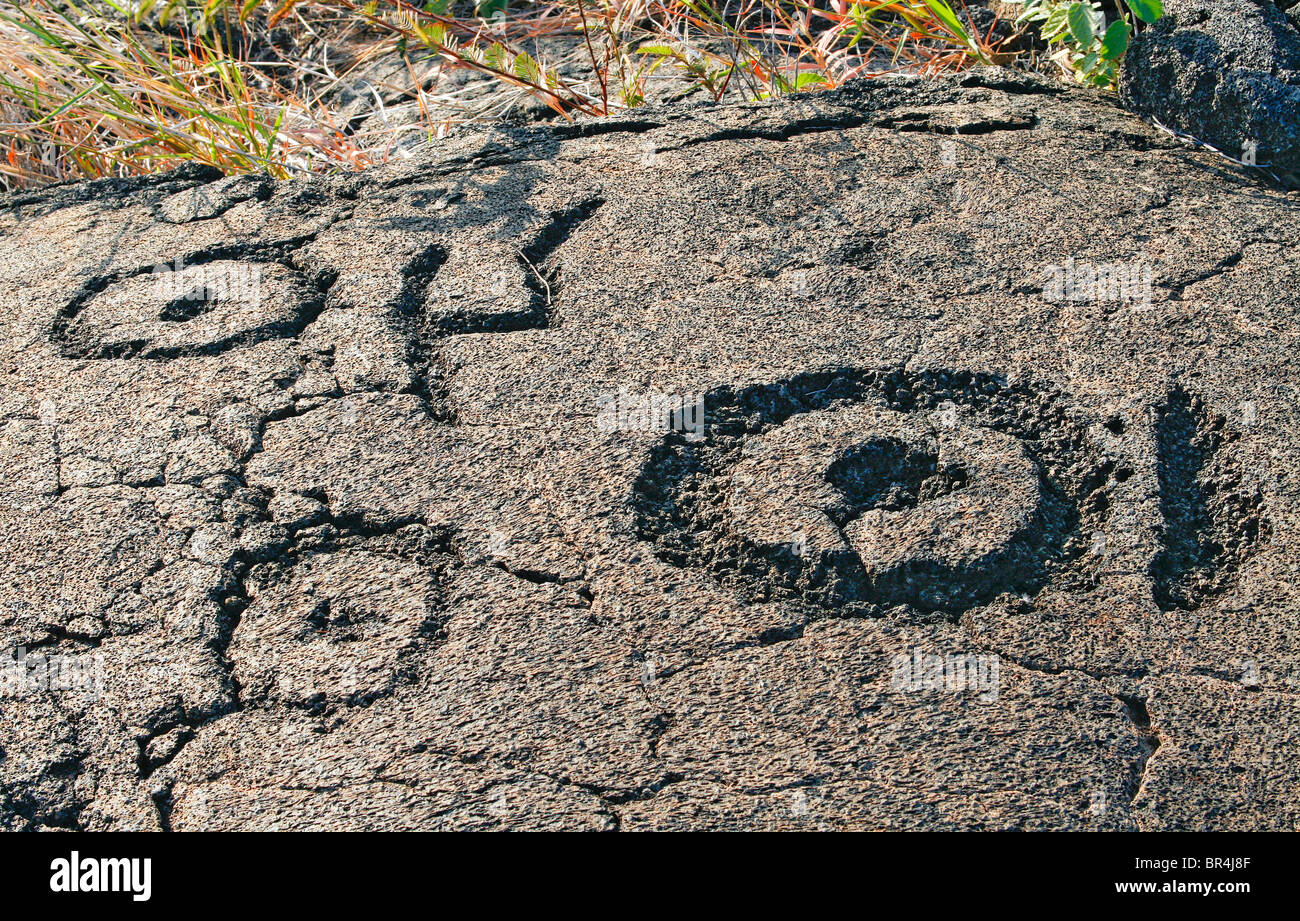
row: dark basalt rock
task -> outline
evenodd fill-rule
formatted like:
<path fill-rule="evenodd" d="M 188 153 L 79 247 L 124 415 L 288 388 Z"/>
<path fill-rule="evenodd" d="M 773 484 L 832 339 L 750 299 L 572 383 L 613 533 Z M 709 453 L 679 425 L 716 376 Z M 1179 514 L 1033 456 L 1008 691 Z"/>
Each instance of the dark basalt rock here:
<path fill-rule="evenodd" d="M 1300 526 L 1300 201 L 1170 137 L 1097 94 L 1003 70 L 976 70 L 945 80 L 890 79 L 753 105 L 648 107 L 619 119 L 467 132 L 361 175 L 277 182 L 221 179 L 203 170 L 0 197 L 0 690 L 0 829 L 630 829 L 719 828 L 1294 829 L 1300 821 Z"/>
<path fill-rule="evenodd" d="M 1166 0 L 1166 16 L 1134 38 L 1126 59 L 1121 80 L 1121 97 L 1128 106 L 1235 157 L 1249 159 L 1249 145 L 1254 145 L 1256 163 L 1269 169 L 1291 187 L 1300 187 L 1300 9 L 1291 2 L 1274 3 L 1268 0 Z"/>

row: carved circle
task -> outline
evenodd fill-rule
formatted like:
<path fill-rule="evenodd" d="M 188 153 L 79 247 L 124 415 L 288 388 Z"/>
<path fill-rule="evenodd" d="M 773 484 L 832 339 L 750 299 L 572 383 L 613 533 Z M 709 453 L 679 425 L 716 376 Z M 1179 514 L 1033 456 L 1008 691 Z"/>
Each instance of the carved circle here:
<path fill-rule="evenodd" d="M 785 601 L 836 615 L 878 614 L 902 606 L 919 615 L 955 616 L 1004 592 L 1032 595 L 1051 581 L 1091 585 L 1096 578 L 1085 535 L 1104 529 L 1109 505 L 1104 496 L 1115 464 L 1103 458 L 1086 435 L 1086 424 L 1049 388 L 1007 383 L 991 376 L 959 372 L 842 371 L 804 376 L 784 383 L 712 394 L 706 400 L 709 434 L 699 443 L 671 434 L 656 450 L 636 483 L 633 503 L 639 536 L 653 543 L 660 558 L 677 565 L 705 569 L 748 602 Z"/>

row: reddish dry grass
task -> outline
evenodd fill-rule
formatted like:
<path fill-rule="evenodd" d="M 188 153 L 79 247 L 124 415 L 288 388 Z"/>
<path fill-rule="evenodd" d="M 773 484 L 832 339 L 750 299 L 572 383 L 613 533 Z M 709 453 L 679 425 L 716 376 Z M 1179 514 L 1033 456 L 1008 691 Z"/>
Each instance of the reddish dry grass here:
<path fill-rule="evenodd" d="M 12 0 L 0 8 L 0 182 L 13 188 L 61 179 L 149 172 L 197 161 L 231 172 L 265 171 L 275 175 L 363 168 L 392 156 L 401 132 L 443 133 L 447 119 L 432 112 L 450 99 L 417 88 L 413 93 L 419 116 L 412 125 L 355 133 L 331 106 L 330 93 L 361 65 L 386 57 L 473 71 L 541 101 L 563 117 L 604 115 L 678 93 L 703 91 L 715 98 L 765 98 L 894 70 L 935 73 L 999 58 L 990 36 L 966 34 L 939 0 L 561 0 L 522 4 L 495 20 L 452 14 L 447 0 L 416 7 L 402 0 L 328 0 L 261 2 L 173 0 L 165 27 L 156 20 L 161 4 L 146 2 L 132 18 L 98 0 Z M 557 63 L 525 49 L 566 38 L 585 78 L 564 78 Z M 349 49 L 347 68 L 335 67 L 339 47 Z M 960 12 L 965 0 L 949 0 Z M 272 47 L 271 61 L 258 57 Z"/>

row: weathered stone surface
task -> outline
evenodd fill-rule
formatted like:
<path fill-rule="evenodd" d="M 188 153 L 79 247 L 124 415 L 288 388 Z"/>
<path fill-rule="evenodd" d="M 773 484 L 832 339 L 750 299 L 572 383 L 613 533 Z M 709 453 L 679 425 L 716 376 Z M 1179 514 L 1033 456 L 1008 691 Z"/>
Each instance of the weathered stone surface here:
<path fill-rule="evenodd" d="M 297 333 L 320 311 L 320 293 L 298 274 L 277 264 L 258 265 L 229 260 L 218 260 L 200 265 L 167 267 L 115 283 L 80 303 L 70 304 L 58 334 L 66 356 L 100 358 L 128 357 L 167 358 L 204 352 L 217 352 L 254 341 Z M 161 305 L 158 310 L 142 313 L 141 305 Z"/>
<path fill-rule="evenodd" d="M 1300 31 L 1297 11 L 1283 12 L 1292 2 L 1269 0 L 1165 0 L 1166 15 L 1134 38 L 1124 63 L 1120 93 L 1127 104 L 1236 158 L 1253 158 L 1293 187 L 1300 187 Z"/>
<path fill-rule="evenodd" d="M 767 105 L 644 109 L 620 120 L 470 134 L 362 176 L 285 183 L 229 182 L 195 169 L 149 179 L 59 187 L 2 203 L 0 259 L 0 649 L 22 650 L 0 697 L 0 824 L 8 828 L 1295 828 L 1300 774 L 1288 752 L 1300 724 L 1298 589 L 1300 206 L 1085 93 L 990 70 L 938 83 L 896 79 Z M 258 267 L 262 297 L 173 314 L 145 280 L 174 265 Z"/>

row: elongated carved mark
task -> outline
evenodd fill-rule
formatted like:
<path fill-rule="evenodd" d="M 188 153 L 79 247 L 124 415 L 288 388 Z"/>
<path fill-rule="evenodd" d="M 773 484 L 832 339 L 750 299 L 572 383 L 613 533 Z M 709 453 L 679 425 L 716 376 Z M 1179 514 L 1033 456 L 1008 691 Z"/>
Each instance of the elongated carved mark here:
<path fill-rule="evenodd" d="M 1226 428 L 1225 419 L 1209 414 L 1200 400 L 1179 387 L 1157 409 L 1156 436 L 1163 547 L 1152 566 L 1155 600 L 1162 610 L 1193 609 L 1230 587 L 1241 565 L 1267 537 L 1271 529 L 1262 507 L 1262 495 L 1246 483 L 1241 467 L 1225 448 L 1239 437 Z"/>

